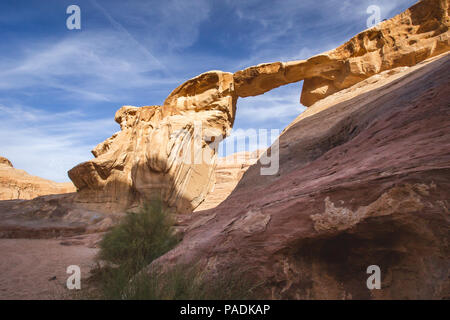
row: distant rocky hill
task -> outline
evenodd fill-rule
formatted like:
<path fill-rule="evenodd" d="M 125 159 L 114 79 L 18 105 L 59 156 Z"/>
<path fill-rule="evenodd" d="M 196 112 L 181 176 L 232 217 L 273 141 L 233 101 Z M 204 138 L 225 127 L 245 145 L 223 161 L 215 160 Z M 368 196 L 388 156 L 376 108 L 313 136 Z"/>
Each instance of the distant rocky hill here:
<path fill-rule="evenodd" d="M 11 162 L 11 161 L 6 158 L 0 156 L 0 165 L 3 165 L 9 167 L 13 167 L 12 163 Z"/>
<path fill-rule="evenodd" d="M 27 199 L 32 199 L 39 196 L 75 192 L 76 190 L 75 186 L 71 183 L 58 183 L 38 177 L 30 175 L 25 171 L 14 168 L 11 162 L 7 159 L 3 157 L 0 157 L 0 200 Z"/>

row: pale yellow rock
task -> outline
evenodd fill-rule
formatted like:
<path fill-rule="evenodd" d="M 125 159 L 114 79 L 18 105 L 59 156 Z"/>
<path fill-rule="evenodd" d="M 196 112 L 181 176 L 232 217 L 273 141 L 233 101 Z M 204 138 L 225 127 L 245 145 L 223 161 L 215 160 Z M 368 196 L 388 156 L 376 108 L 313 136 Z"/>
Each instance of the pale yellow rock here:
<path fill-rule="evenodd" d="M 395 81 L 416 70 L 433 61 L 444 57 L 450 54 L 447 52 L 440 55 L 430 58 L 411 67 L 399 67 L 381 72 L 350 87 L 339 91 L 318 101 L 308 108 L 289 124 L 284 130 L 285 131 L 301 120 L 314 115 L 335 105 L 349 100 L 357 98 L 358 100 L 365 99 L 366 104 L 382 97 L 383 93 L 370 96 L 370 98 L 362 96 L 363 94 L 374 90 L 382 86 L 388 86 L 394 88 L 398 87 Z"/>
<path fill-rule="evenodd" d="M 38 177 L 29 174 L 23 170 L 16 169 L 9 160 L 3 157 L 0 157 L 0 200 L 31 199 L 45 195 L 68 193 L 77 191 L 72 183 L 58 183 Z"/>
<path fill-rule="evenodd" d="M 0 156 L 0 165 L 11 167 L 13 167 L 12 163 L 6 158 Z"/>
<path fill-rule="evenodd" d="M 256 163 L 265 150 L 258 150 L 251 152 L 239 152 L 226 157 L 218 158 L 217 165 L 215 169 L 215 173 L 216 181 L 213 188 L 202 203 L 197 207 L 195 211 L 207 210 L 215 207 L 223 201 L 232 193 L 244 174 L 250 166 Z"/>
<path fill-rule="evenodd" d="M 235 88 L 238 96 L 245 97 L 258 95 L 285 84 L 304 80 L 301 101 L 303 105 L 308 106 L 336 92 L 351 86 L 378 73 L 395 68 L 414 65 L 426 59 L 448 51 L 450 47 L 449 38 L 449 9 L 448 0 L 423 0 L 404 12 L 396 16 L 360 33 L 338 48 L 304 60 L 261 64 L 234 73 Z"/>
<path fill-rule="evenodd" d="M 125 106 L 116 112 L 115 120 L 121 125 L 121 131 L 97 146 L 92 152 L 96 158 L 79 165 L 69 171 L 69 176 L 79 190 L 76 201 L 86 203 L 90 208 L 111 211 L 121 211 L 140 204 L 142 201 L 160 198 L 179 213 L 192 212 L 204 199 L 214 184 L 217 142 L 229 133 L 234 120 L 237 97 L 234 94 L 232 74 L 219 71 L 212 71 L 200 75 L 186 82 L 174 90 L 166 100 L 163 106 L 153 106 L 139 107 Z"/>

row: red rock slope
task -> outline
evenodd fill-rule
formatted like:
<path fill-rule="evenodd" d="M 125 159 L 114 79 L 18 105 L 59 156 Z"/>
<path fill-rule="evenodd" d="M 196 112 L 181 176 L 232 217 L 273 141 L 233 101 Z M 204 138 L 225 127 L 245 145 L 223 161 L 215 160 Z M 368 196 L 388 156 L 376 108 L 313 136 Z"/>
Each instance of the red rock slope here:
<path fill-rule="evenodd" d="M 263 295 L 268 298 L 299 299 L 439 299 L 450 297 L 449 269 L 450 263 L 449 237 L 450 223 L 450 55 L 445 54 L 438 59 L 409 68 L 403 68 L 372 77 L 364 84 L 359 84 L 310 107 L 309 114 L 300 117 L 280 135 L 280 173 L 275 176 L 259 176 L 259 164 L 250 167 L 233 193 L 216 208 L 197 214 L 186 231 L 183 242 L 176 248 L 155 262 L 168 265 L 198 262 L 220 275 L 232 267 L 251 268 L 253 276 L 264 281 Z M 369 265 L 378 265 L 381 270 L 382 286 L 380 290 L 369 290 L 366 285 L 367 276 L 366 270 Z"/>

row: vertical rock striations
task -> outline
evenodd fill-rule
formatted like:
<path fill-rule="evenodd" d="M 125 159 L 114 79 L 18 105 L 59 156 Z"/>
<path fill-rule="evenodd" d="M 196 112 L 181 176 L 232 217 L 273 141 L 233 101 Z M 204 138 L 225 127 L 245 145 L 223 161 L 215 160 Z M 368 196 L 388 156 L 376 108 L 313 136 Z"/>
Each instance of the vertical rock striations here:
<path fill-rule="evenodd" d="M 153 106 L 139 107 L 125 106 L 116 112 L 115 120 L 120 124 L 121 131 L 97 146 L 92 152 L 96 159 L 82 163 L 69 171 L 69 176 L 78 189 L 77 201 L 84 202 L 90 206 L 105 210 L 120 211 L 138 204 L 143 200 L 160 197 L 179 212 L 190 212 L 202 202 L 215 182 L 214 173 L 216 158 L 216 142 L 229 133 L 234 120 L 236 104 L 236 97 L 234 93 L 232 74 L 219 71 L 212 71 L 200 75 L 188 81 L 177 88 L 171 93 L 162 106 Z"/>

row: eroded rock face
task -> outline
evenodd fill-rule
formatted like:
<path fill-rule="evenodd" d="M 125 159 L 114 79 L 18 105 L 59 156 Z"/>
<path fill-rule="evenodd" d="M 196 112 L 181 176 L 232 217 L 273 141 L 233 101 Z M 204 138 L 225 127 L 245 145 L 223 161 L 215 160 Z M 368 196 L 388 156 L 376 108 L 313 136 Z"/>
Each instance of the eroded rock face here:
<path fill-rule="evenodd" d="M 190 212 L 202 202 L 215 182 L 214 172 L 216 160 L 216 141 L 229 133 L 234 120 L 236 104 L 236 97 L 233 90 L 233 74 L 216 71 L 210 71 L 190 80 L 175 89 L 166 100 L 163 106 L 152 106 L 140 107 L 124 106 L 116 113 L 115 120 L 121 125 L 121 131 L 97 146 L 92 152 L 96 158 L 77 166 L 69 171 L 69 176 L 78 189 L 77 201 L 85 203 L 92 208 L 114 211 L 121 211 L 136 205 L 144 200 L 159 197 L 179 213 Z"/>
<path fill-rule="evenodd" d="M 58 183 L 38 177 L 29 174 L 23 170 L 16 169 L 9 160 L 3 157 L 0 157 L 0 200 L 27 199 L 32 199 L 40 196 L 54 194 L 58 194 L 75 192 L 76 190 L 72 183 Z"/>
<path fill-rule="evenodd" d="M 304 80 L 301 98 L 301 103 L 306 106 L 310 106 L 319 100 L 343 89 L 348 88 L 361 81 L 383 71 L 405 66 L 412 66 L 430 57 L 435 56 L 447 51 L 450 47 L 449 38 L 449 7 L 448 0 L 423 0 L 404 12 L 394 17 L 360 33 L 341 46 L 328 52 L 304 60 L 285 62 L 266 63 L 239 71 L 234 74 L 235 87 L 238 96 L 243 97 L 259 95 L 279 86 Z"/>
<path fill-rule="evenodd" d="M 41 196 L 30 200 L 20 200 L 0 201 L 0 239 L 5 238 L 16 238 L 39 239 L 65 237 L 104 232 L 108 230 L 122 219 L 125 213 L 114 213 L 88 210 L 81 204 L 75 201 L 76 193 L 69 193 L 67 194 L 58 194 Z"/>
<path fill-rule="evenodd" d="M 450 248 L 449 243 L 450 215 L 450 81 L 450 54 L 445 54 L 438 59 L 367 80 L 367 89 L 357 85 L 338 96 L 337 103 L 333 104 L 333 96 L 328 97 L 327 105 L 316 104 L 319 110 L 299 119 L 285 130 L 279 139 L 280 151 L 280 173 L 274 176 L 263 176 L 259 174 L 260 163 L 250 167 L 232 194 L 216 208 L 199 213 L 190 221 L 181 244 L 155 262 L 166 267 L 197 263 L 219 277 L 237 266 L 249 271 L 258 283 L 264 282 L 261 291 L 263 298 L 289 299 L 448 299 L 450 292 Z M 366 285 L 367 267 L 377 265 L 381 270 L 381 290 L 369 290 Z"/>
<path fill-rule="evenodd" d="M 0 156 L 0 165 L 6 166 L 9 167 L 13 167 L 12 163 L 11 162 L 11 161 L 6 158 Z"/>
<path fill-rule="evenodd" d="M 210 193 L 209 192 L 204 201 L 194 210 L 197 211 L 206 210 L 217 206 L 229 196 L 235 188 L 248 168 L 252 165 L 256 163 L 259 157 L 265 150 L 257 150 L 253 152 L 239 152 L 226 157 L 218 158 L 215 173 L 216 181 Z"/>

